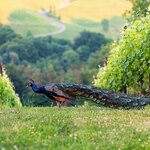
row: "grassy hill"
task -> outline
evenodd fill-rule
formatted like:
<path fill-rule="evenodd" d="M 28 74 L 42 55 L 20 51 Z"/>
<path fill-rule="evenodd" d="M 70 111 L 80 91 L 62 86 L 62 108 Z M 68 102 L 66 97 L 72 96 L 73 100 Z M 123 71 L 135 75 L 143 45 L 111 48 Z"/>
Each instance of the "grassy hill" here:
<path fill-rule="evenodd" d="M 118 39 L 120 36 L 120 34 L 119 34 L 122 30 L 123 24 L 125 23 L 125 19 L 124 21 L 123 17 L 115 16 L 117 17 L 114 17 L 110 19 L 108 19 L 109 25 L 108 31 L 106 31 L 104 30 L 101 22 L 98 22 L 86 19 L 72 19 L 71 23 L 64 24 L 66 25 L 66 30 L 58 35 L 56 35 L 53 37 L 60 38 L 64 38 L 73 40 L 74 38 L 78 36 L 81 31 L 85 30 L 93 32 L 97 32 L 98 34 L 98 32 L 104 34 L 107 38 Z"/>
<path fill-rule="evenodd" d="M 52 23 L 46 19 L 41 17 L 41 16 L 34 12 L 29 10 L 23 9 L 19 9 L 15 11 L 9 16 L 10 25 L 15 31 L 15 32 L 20 34 L 25 35 L 29 32 L 30 32 L 35 36 L 41 35 L 42 34 L 46 34 L 48 33 L 57 31 L 57 27 L 52 25 Z"/>
<path fill-rule="evenodd" d="M 11 109 L 4 109 L 0 110 L 0 149 L 40 149 L 38 150 L 47 149 L 59 149 L 66 150 L 70 149 L 77 150 L 91 150 L 100 149 L 107 150 L 126 149 L 147 150 L 150 148 L 149 141 L 150 119 L 150 107 L 140 110 L 117 110 L 105 108 L 97 107 L 93 107 L 85 106 L 87 107 L 71 108 L 33 108 Z"/>
<path fill-rule="evenodd" d="M 57 11 L 55 12 L 59 14 L 64 22 L 70 22 L 72 18 L 79 19 L 86 19 L 94 21 L 98 21 L 98 22 L 104 19 L 105 18 L 110 19 L 115 16 L 121 16 L 124 12 L 127 9 L 131 9 L 131 4 L 129 1 L 123 0 L 72 0 L 69 6 L 64 8 Z"/>
<path fill-rule="evenodd" d="M 19 9 L 15 11 L 9 16 L 10 27 L 15 31 L 15 32 L 24 36 L 31 32 L 34 36 L 46 35 L 49 33 L 55 32 L 55 31 L 59 30 L 59 28 L 53 25 L 52 22 L 51 22 L 45 18 L 42 17 L 37 13 L 30 10 L 24 9 Z M 59 34 L 53 36 L 58 38 L 73 39 L 74 39 L 74 37 L 78 36 L 81 31 L 86 30 L 93 32 L 98 32 L 102 33 L 107 37 L 115 39 L 120 35 L 118 33 L 120 32 L 121 28 L 124 23 L 124 21 L 122 17 L 113 17 L 113 18 L 108 20 L 109 22 L 109 28 L 107 32 L 103 30 L 103 26 L 102 26 L 101 22 L 97 22 L 89 20 L 83 19 L 72 19 L 72 23 L 65 23 L 66 29 L 65 31 Z"/>
<path fill-rule="evenodd" d="M 61 20 L 66 26 L 66 31 L 54 36 L 60 38 L 64 37 L 67 39 L 72 39 L 79 34 L 80 31 L 86 30 L 104 33 L 108 37 L 116 39 L 115 38 L 119 36 L 117 35 L 120 31 L 120 29 L 123 24 L 122 19 L 118 22 L 113 18 L 116 16 L 121 16 L 126 9 L 131 9 L 131 3 L 125 0 L 92 0 L 94 1 L 88 0 L 38 0 L 40 1 L 34 0 L 5 0 L 5 2 L 0 0 L 0 22 L 10 24 L 13 29 L 18 33 L 25 35 L 30 32 L 34 35 L 46 34 L 51 32 L 55 32 L 59 29 L 49 21 L 41 17 L 37 12 L 42 8 L 49 10 L 51 9 L 57 16 L 61 16 Z M 100 22 L 105 18 L 110 21 L 110 27 L 108 32 L 104 31 L 103 32 Z M 116 27 L 112 26 L 114 21 L 115 26 Z"/>
<path fill-rule="evenodd" d="M 78 19 L 85 18 L 83 19 L 88 19 L 94 21 L 100 21 L 105 18 L 111 18 L 114 16 L 121 16 L 124 11 L 131 8 L 131 3 L 125 0 L 91 0 L 43 0 L 6 0 L 4 1 L 0 1 L 0 12 L 1 16 L 0 17 L 0 21 L 9 23 L 8 22 L 7 18 L 14 10 L 24 8 L 34 10 L 38 10 L 42 8 L 49 9 L 50 9 L 51 6 L 53 10 L 54 8 L 56 12 L 56 14 L 61 16 L 63 22 L 68 23 L 68 20 L 70 23 L 70 19 L 74 18 Z"/>
<path fill-rule="evenodd" d="M 8 23 L 7 24 L 9 23 L 8 18 L 10 14 L 14 11 L 18 9 L 29 9 L 33 11 L 38 10 L 42 8 L 50 7 L 50 5 L 55 5 L 61 1 L 62 0 L 37 0 L 39 1 L 35 0 L 6 0 L 4 1 L 0 1 L 0 21 L 4 23 Z"/>

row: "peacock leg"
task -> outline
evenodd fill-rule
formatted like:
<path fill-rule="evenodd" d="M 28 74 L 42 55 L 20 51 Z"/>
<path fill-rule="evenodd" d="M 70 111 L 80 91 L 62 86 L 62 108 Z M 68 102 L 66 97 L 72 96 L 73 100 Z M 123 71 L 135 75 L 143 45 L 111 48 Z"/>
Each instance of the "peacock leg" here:
<path fill-rule="evenodd" d="M 64 101 L 60 103 L 61 108 L 62 107 L 66 107 L 67 105 L 67 101 Z"/>
<path fill-rule="evenodd" d="M 58 108 L 65 107 L 67 106 L 67 102 L 65 101 L 61 102 L 57 102 L 56 101 L 57 105 Z"/>
<path fill-rule="evenodd" d="M 56 100 L 57 107 L 60 108 L 61 106 L 60 102 L 57 102 Z"/>

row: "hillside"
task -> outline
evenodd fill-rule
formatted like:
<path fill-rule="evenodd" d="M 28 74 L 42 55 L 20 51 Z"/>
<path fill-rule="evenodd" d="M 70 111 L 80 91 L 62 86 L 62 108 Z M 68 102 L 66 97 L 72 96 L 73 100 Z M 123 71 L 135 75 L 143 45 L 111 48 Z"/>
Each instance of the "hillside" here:
<path fill-rule="evenodd" d="M 49 20 L 30 10 L 22 9 L 16 9 L 9 17 L 10 25 L 13 30 L 15 30 L 15 32 L 24 36 L 28 34 L 28 33 L 32 33 L 35 36 L 44 35 L 44 34 L 46 35 L 50 33 L 52 33 L 58 30 L 57 26 L 53 25 L 52 21 Z"/>
<path fill-rule="evenodd" d="M 66 23 L 65 26 L 66 26 L 66 30 L 63 32 L 59 34 L 54 36 L 54 37 L 59 38 L 71 39 L 72 40 L 76 37 L 80 35 L 78 34 L 84 30 L 90 31 L 92 32 L 101 33 L 105 35 L 105 37 L 114 39 L 118 39 L 120 36 L 120 34 L 119 34 L 122 30 L 123 24 L 124 26 L 125 20 L 124 21 L 123 17 L 116 16 L 110 19 L 107 19 L 109 25 L 107 30 L 102 29 L 105 27 L 102 24 L 102 22 L 98 22 L 86 19 L 72 19 L 72 22 L 70 23 Z"/>
<path fill-rule="evenodd" d="M 35 0 L 7 0 L 3 1 L 0 1 L 0 21 L 4 23 L 8 23 L 7 24 L 9 23 L 8 18 L 10 14 L 14 11 L 18 9 L 29 9 L 33 11 L 38 10 L 42 8 L 45 8 L 51 6 L 49 5 L 54 5 L 61 1 L 62 0 L 37 0 L 39 1 Z"/>
<path fill-rule="evenodd" d="M 128 1 L 124 0 L 92 0 L 94 1 L 88 0 L 37 0 L 7 0 L 3 1 L 0 1 L 0 14 L 1 14 L 0 18 L 1 22 L 8 23 L 8 17 L 14 10 L 24 8 L 38 11 L 40 8 L 51 9 L 50 8 L 56 11 L 56 14 L 61 16 L 63 22 L 70 22 L 70 19 L 74 18 L 79 19 L 87 19 L 95 21 L 100 21 L 105 18 L 111 18 L 114 16 L 121 16 L 124 11 L 131 8 L 131 4 Z"/>
<path fill-rule="evenodd" d="M 59 149 L 66 150 L 70 149 L 79 150 L 93 150 L 97 149 L 106 150 L 127 149 L 148 150 L 150 145 L 149 144 L 149 135 L 150 123 L 149 119 L 150 113 L 150 108 L 148 107 L 143 110 L 115 110 L 98 107 L 82 107 L 78 108 L 60 108 L 62 109 L 54 108 L 33 108 L 11 109 L 2 109 L 0 112 L 0 149 L 35 149 L 39 150 L 46 149 Z"/>
<path fill-rule="evenodd" d="M 115 20 L 114 17 L 121 16 L 126 9 L 130 9 L 131 5 L 128 1 L 124 0 L 107 0 L 107 2 L 104 0 L 74 0 L 38 0 L 40 1 L 32 0 L 7 0 L 4 2 L 0 0 L 0 11 L 1 15 L 0 18 L 0 22 L 10 25 L 12 29 L 14 29 L 16 33 L 20 34 L 24 36 L 31 32 L 35 36 L 41 36 L 52 35 L 58 38 L 74 39 L 74 37 L 78 36 L 81 31 L 86 30 L 94 32 L 101 32 L 106 36 L 110 38 L 117 39 L 119 35 L 120 30 L 124 23 L 122 18 Z M 39 13 L 41 9 L 45 10 L 50 11 L 55 15 L 61 17 L 61 23 L 57 20 L 53 20 L 53 18 L 46 18 Z M 101 23 L 105 17 L 109 22 L 109 30 L 104 32 Z"/>
<path fill-rule="evenodd" d="M 72 3 L 67 7 L 61 9 L 55 12 L 59 15 L 61 15 L 62 20 L 65 22 L 70 22 L 72 18 L 73 19 L 86 19 L 99 22 L 105 18 L 110 19 L 115 16 L 120 16 L 125 12 L 123 11 L 127 10 L 131 8 L 131 3 L 125 0 L 89 0 L 72 0 Z"/>

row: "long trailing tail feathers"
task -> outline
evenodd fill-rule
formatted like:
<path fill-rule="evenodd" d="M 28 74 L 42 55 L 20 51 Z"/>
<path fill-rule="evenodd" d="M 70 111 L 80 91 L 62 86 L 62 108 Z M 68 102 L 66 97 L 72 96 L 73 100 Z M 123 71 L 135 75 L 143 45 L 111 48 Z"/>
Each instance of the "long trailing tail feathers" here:
<path fill-rule="evenodd" d="M 102 105 L 107 106 L 114 107 L 114 106 L 131 107 L 140 107 L 144 106 L 148 104 L 150 104 L 150 97 L 145 98 L 143 97 L 139 97 L 131 96 L 121 93 L 117 93 L 113 91 L 106 90 L 100 89 L 90 86 L 86 85 L 74 84 L 68 84 L 62 83 L 64 84 L 58 84 L 57 86 L 63 91 L 73 96 L 80 96 L 88 98 L 90 98 L 95 102 Z"/>

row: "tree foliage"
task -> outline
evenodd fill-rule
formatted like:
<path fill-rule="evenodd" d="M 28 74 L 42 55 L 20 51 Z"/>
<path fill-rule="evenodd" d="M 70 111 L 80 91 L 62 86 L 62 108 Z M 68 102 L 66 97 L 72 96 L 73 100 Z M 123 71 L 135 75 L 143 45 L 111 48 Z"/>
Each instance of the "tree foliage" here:
<path fill-rule="evenodd" d="M 126 11 L 125 14 L 126 17 L 129 22 L 134 21 L 138 19 L 140 19 L 140 17 L 145 17 L 149 12 L 150 14 L 150 11 L 148 7 L 149 7 L 150 3 L 150 1 L 148 0 L 129 0 L 132 4 L 133 6 L 131 11 Z"/>
<path fill-rule="evenodd" d="M 96 86 L 103 88 L 113 89 L 117 91 L 124 89 L 125 87 L 134 88 L 135 85 L 139 85 L 139 83 L 142 83 L 142 88 L 145 91 L 148 86 L 148 77 L 150 73 L 150 49 L 149 51 L 150 45 L 150 15 L 146 15 L 148 16 L 141 18 L 141 20 L 136 20 L 133 24 L 131 28 L 129 28 L 123 32 L 122 38 L 117 42 L 113 44 L 113 48 L 109 57 L 107 65 L 101 68 L 97 76 L 97 79 L 94 80 Z M 135 89 L 138 90 L 140 89 Z"/>
<path fill-rule="evenodd" d="M 9 26 L 5 26 L 1 24 L 0 25 L 0 44 L 2 44 L 6 42 L 11 40 L 17 36 L 14 32 Z"/>
<path fill-rule="evenodd" d="M 41 97 L 34 96 L 32 91 L 25 88 L 26 81 L 30 78 L 33 78 L 39 85 L 44 84 L 48 82 L 67 82 L 86 83 L 90 83 L 93 75 L 97 72 L 98 68 L 97 63 L 102 63 L 103 62 L 98 60 L 96 64 L 92 64 L 89 60 L 91 57 L 95 59 L 94 53 L 99 53 L 100 60 L 102 60 L 100 52 L 102 47 L 102 45 L 106 44 L 108 40 L 101 34 L 98 34 L 86 31 L 82 32 L 76 40 L 78 41 L 77 43 L 62 39 L 55 39 L 50 36 L 34 38 L 32 35 L 24 37 L 17 35 L 7 26 L 0 26 L 0 30 L 3 30 L 3 34 L 0 33 L 0 39 L 5 39 L 0 45 L 0 60 L 6 67 L 8 73 L 10 77 L 13 82 L 17 92 L 21 98 L 22 103 L 25 105 L 45 105 L 51 103 L 46 99 L 41 102 Z M 2 36 L 4 35 L 8 35 L 6 34 L 11 31 L 12 36 Z M 28 102 L 28 97 L 32 97 L 32 102 Z M 91 44 L 86 42 L 88 39 Z M 82 43 L 84 38 L 85 42 Z M 94 45 L 92 48 L 92 43 Z M 89 36 L 82 36 L 87 35 Z"/>
<path fill-rule="evenodd" d="M 106 44 L 108 40 L 105 38 L 103 34 L 99 33 L 94 33 L 87 31 L 83 31 L 85 32 L 81 32 L 80 36 L 76 38 L 75 37 L 74 44 L 74 48 L 77 49 L 81 46 L 85 46 L 89 47 L 90 51 L 93 52 L 94 52 L 99 49 L 102 45 Z"/>
<path fill-rule="evenodd" d="M 9 79 L 4 71 L 3 70 L 3 75 L 4 76 L 0 75 L 0 108 L 1 106 L 4 107 L 21 107 L 22 105 L 18 96 L 14 91 L 13 88 L 13 86 Z"/>

